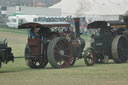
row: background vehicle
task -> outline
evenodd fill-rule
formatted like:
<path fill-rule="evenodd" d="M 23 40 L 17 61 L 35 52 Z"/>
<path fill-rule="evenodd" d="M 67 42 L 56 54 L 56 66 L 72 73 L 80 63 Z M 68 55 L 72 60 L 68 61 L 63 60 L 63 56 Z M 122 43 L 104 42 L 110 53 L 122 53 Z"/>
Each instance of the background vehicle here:
<path fill-rule="evenodd" d="M 122 21 L 96 21 L 94 22 L 93 22 L 88 25 L 88 29 L 95 29 L 95 33 L 93 35 L 92 33 L 91 39 L 92 37 L 91 44 L 91 48 L 88 48 L 92 51 L 94 51 L 91 54 L 96 56 L 96 63 L 104 63 L 105 61 L 106 55 L 108 59 L 112 59 L 117 63 L 123 63 L 127 61 L 128 57 L 128 36 L 127 38 L 128 32 L 127 23 Z M 88 56 L 85 58 L 90 58 L 90 56 Z"/>
<path fill-rule="evenodd" d="M 33 22 L 35 20 L 33 19 L 37 17 L 37 15 L 17 15 L 15 16 L 9 16 L 8 19 L 7 23 L 6 23 L 8 27 L 14 28 L 18 28 L 18 25 L 29 22 Z"/>
<path fill-rule="evenodd" d="M 6 64 L 10 61 L 14 61 L 14 57 L 12 53 L 11 52 L 11 48 L 7 46 L 7 40 L 6 39 L 2 39 L 4 40 L 0 41 L 0 67 L 1 67 L 3 62 L 4 63 Z"/>

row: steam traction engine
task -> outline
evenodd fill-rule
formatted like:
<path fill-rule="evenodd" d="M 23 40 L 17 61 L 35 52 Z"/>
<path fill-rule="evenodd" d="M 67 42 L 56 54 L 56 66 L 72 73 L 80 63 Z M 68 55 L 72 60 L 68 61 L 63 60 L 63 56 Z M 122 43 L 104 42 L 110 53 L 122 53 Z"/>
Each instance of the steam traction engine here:
<path fill-rule="evenodd" d="M 4 40 L 0 41 L 0 67 L 1 67 L 3 62 L 4 63 L 6 64 L 10 61 L 14 61 L 14 57 L 12 53 L 11 52 L 11 48 L 7 46 L 7 40 L 6 39 L 2 39 Z"/>
<path fill-rule="evenodd" d="M 75 29 L 72 28 L 69 23 L 65 22 L 46 22 L 30 23 L 26 23 L 19 26 L 18 28 L 23 29 L 29 29 L 29 32 L 28 41 L 25 48 L 25 58 L 27 65 L 31 68 L 44 68 L 47 64 L 49 62 L 53 68 L 62 68 L 67 67 L 74 64 L 77 56 L 78 57 L 80 58 L 82 55 L 83 50 L 85 46 L 85 41 L 81 38 L 80 37 L 79 20 L 79 18 L 75 18 Z M 74 30 L 76 31 L 73 31 Z"/>
<path fill-rule="evenodd" d="M 92 29 L 94 30 L 95 28 L 94 34 L 92 34 L 91 39 L 92 37 L 91 43 L 91 47 L 86 50 L 86 54 L 87 53 L 90 51 L 91 51 L 90 55 L 86 55 L 86 59 L 85 59 L 87 64 L 89 64 L 87 60 L 90 59 L 91 59 L 91 55 L 97 58 L 94 61 L 94 62 L 99 63 L 103 63 L 105 62 L 105 58 L 109 59 L 113 59 L 116 63 L 123 63 L 127 61 L 128 57 L 128 36 L 127 38 L 128 31 L 126 22 L 118 21 L 97 21 L 93 22 L 88 25 L 88 29 Z"/>

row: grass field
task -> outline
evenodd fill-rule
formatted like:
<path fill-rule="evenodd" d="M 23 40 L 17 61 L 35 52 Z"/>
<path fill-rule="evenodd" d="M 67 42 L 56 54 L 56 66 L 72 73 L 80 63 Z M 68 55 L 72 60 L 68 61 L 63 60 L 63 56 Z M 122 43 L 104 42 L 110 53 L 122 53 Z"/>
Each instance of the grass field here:
<path fill-rule="evenodd" d="M 77 61 L 75 65 L 72 67 L 67 68 L 63 69 L 54 69 L 49 65 L 44 69 L 30 69 L 30 68 L 26 66 L 24 59 L 25 58 L 17 58 L 14 63 L 9 62 L 6 66 L 4 63 L 2 67 L 0 70 L 0 85 L 128 85 L 128 63 L 120 64 L 116 64 L 112 61 L 110 61 L 110 64 L 95 64 L 95 65 L 91 67 L 87 67 L 84 63 L 83 59 Z M 12 29 L 4 28 L 0 28 L 0 38 L 5 37 L 8 39 L 8 43 L 10 47 L 12 47 L 13 52 L 15 57 L 20 57 L 24 55 L 24 48 L 26 43 L 27 37 L 27 32 L 23 30 Z M 89 39 L 87 39 L 87 42 L 89 42 Z"/>

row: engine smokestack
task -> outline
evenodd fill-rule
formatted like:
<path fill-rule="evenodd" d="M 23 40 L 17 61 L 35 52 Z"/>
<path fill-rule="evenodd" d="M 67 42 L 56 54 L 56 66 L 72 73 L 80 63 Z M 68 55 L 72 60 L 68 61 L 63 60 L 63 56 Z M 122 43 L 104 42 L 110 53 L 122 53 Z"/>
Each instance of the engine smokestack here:
<path fill-rule="evenodd" d="M 75 24 L 76 37 L 80 37 L 80 18 L 74 18 Z"/>

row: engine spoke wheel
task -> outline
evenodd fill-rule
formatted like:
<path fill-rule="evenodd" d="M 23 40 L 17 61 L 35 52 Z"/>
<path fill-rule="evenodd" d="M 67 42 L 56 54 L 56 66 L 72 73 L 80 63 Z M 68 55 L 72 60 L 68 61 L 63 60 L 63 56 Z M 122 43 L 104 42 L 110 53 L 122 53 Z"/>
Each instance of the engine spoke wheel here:
<path fill-rule="evenodd" d="M 68 67 L 70 65 L 72 58 L 72 48 L 71 43 L 65 38 L 61 37 L 57 37 L 55 38 L 49 43 L 47 51 L 48 59 L 49 62 L 53 68 L 61 68 Z"/>
<path fill-rule="evenodd" d="M 49 60 L 39 59 L 38 60 L 36 59 L 37 57 L 34 58 L 31 58 L 26 60 L 26 63 L 30 68 L 37 69 L 43 68 L 47 65 L 48 61 Z M 42 62 L 42 60 L 43 60 L 43 61 Z"/>
<path fill-rule="evenodd" d="M 88 67 L 89 66 L 95 65 L 94 64 L 96 60 L 96 54 L 93 48 L 89 48 L 85 51 L 84 58 L 85 63 Z"/>
<path fill-rule="evenodd" d="M 126 36 L 122 35 L 119 35 L 115 37 L 112 42 L 112 52 L 113 60 L 117 63 L 123 63 L 127 61 L 128 57 L 128 47 L 127 43 L 128 45 L 128 40 Z"/>
<path fill-rule="evenodd" d="M 38 56 L 40 57 L 36 56 L 31 57 L 30 54 L 30 49 L 27 43 L 25 50 L 25 59 L 27 66 L 29 66 L 31 68 L 36 69 L 41 68 L 45 68 L 48 63 L 48 61 L 46 57 L 44 57 Z"/>

